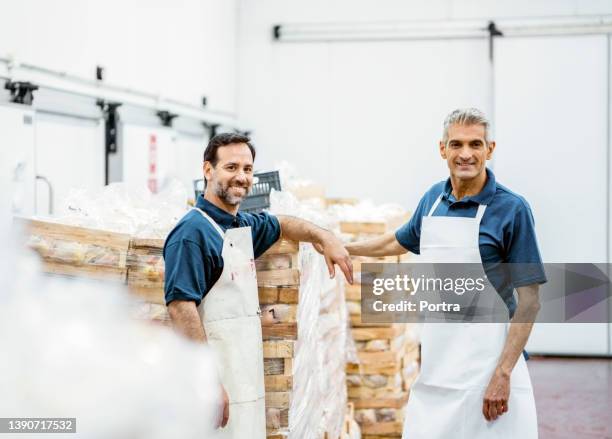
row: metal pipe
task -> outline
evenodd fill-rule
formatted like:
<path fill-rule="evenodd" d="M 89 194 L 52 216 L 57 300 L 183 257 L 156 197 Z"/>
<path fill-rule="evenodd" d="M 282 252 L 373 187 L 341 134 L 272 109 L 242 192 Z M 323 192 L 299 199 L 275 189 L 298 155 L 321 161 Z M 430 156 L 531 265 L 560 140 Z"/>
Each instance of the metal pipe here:
<path fill-rule="evenodd" d="M 164 110 L 186 117 L 239 129 L 240 125 L 234 114 L 224 112 L 201 109 L 201 107 L 174 99 L 164 99 L 162 96 L 125 87 L 110 85 L 94 80 L 90 80 L 66 73 L 27 63 L 19 64 L 5 57 L 0 57 L 0 73 L 0 78 L 7 80 L 29 81 L 43 88 L 54 91 L 92 99 L 119 102 L 132 106 L 151 110 L 155 112 Z"/>
<path fill-rule="evenodd" d="M 54 193 L 52 185 L 50 181 L 46 177 L 39 175 L 38 174 L 35 178 L 42 181 L 47 184 L 48 190 L 48 213 L 49 215 L 53 215 L 54 205 L 53 199 Z"/>
<path fill-rule="evenodd" d="M 283 42 L 343 42 L 368 41 L 414 40 L 483 39 L 489 36 L 487 20 L 451 20 L 447 21 L 365 22 L 276 24 L 273 28 L 273 36 L 276 41 Z M 612 32 L 612 16 L 602 16 L 534 18 L 528 19 L 501 19 L 495 21 L 498 29 L 506 36 L 517 37 L 528 36 L 569 35 L 599 34 Z"/>
<path fill-rule="evenodd" d="M 36 109 L 36 113 L 46 115 L 63 117 L 92 122 L 98 122 L 102 120 L 101 116 L 96 117 L 94 116 L 85 116 L 74 113 L 65 112 L 53 110 L 43 109 Z"/>

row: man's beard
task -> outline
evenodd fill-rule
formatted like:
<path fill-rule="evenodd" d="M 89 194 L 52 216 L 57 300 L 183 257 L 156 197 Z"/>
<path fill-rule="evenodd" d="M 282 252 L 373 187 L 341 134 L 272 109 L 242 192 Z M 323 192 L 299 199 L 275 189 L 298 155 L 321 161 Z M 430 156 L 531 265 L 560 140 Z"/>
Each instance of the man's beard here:
<path fill-rule="evenodd" d="M 241 203 L 243 199 L 247 196 L 249 191 L 248 187 L 244 186 L 231 182 L 227 183 L 229 184 L 223 185 L 220 183 L 216 185 L 215 190 L 215 195 L 228 205 L 235 206 Z M 245 189 L 244 195 L 240 196 L 234 195 L 229 192 L 232 187 L 239 187 Z"/>

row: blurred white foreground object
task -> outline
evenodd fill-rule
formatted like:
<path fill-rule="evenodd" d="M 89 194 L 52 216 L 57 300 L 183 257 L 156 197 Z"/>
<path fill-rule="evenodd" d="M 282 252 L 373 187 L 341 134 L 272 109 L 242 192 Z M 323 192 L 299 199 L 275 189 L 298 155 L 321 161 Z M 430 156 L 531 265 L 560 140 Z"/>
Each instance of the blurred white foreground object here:
<path fill-rule="evenodd" d="M 76 434 L 53 434 L 54 437 L 99 439 L 214 438 L 213 426 L 216 417 L 219 385 L 212 355 L 206 347 L 184 340 L 170 330 L 134 320 L 129 313 L 132 302 L 126 292 L 106 284 L 44 276 L 39 271 L 37 259 L 5 245 L 0 250 L 0 281 L 4 287 L 0 290 L 0 390 L 0 411 L 3 417 L 76 417 Z"/>

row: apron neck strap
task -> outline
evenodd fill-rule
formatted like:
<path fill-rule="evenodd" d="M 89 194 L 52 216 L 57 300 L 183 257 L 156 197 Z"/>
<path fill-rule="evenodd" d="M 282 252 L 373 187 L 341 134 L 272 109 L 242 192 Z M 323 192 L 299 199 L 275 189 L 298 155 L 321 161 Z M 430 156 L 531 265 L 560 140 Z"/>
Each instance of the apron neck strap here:
<path fill-rule="evenodd" d="M 479 225 L 484 215 L 487 205 L 483 204 L 480 204 L 477 211 L 475 218 L 476 221 Z"/>
<path fill-rule="evenodd" d="M 440 202 L 443 194 L 440 194 L 432 206 L 427 216 L 432 216 L 433 214 Z"/>
<path fill-rule="evenodd" d="M 219 225 L 205 212 L 201 209 L 200 208 L 196 208 L 196 210 L 200 212 L 204 218 L 206 218 L 211 224 L 219 234 L 223 240 L 225 238 L 225 234 Z"/>
<path fill-rule="evenodd" d="M 477 211 L 475 218 L 475 219 L 479 225 L 484 215 L 487 205 L 483 204 L 480 204 Z M 433 216 L 433 214 L 440 202 L 443 194 L 442 195 L 441 193 L 432 206 L 427 216 Z"/>

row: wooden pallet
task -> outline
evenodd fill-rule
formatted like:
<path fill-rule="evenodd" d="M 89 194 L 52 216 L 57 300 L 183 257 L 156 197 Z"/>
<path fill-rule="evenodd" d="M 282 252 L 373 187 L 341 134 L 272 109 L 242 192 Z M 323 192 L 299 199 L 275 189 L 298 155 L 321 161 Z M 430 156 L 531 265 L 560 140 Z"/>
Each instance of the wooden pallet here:
<path fill-rule="evenodd" d="M 125 283 L 127 274 L 127 266 L 126 262 L 130 239 L 129 235 L 32 219 L 16 218 L 13 225 L 25 233 L 25 244 L 35 251 L 41 258 L 43 271 L 49 274 Z"/>
<path fill-rule="evenodd" d="M 150 303 L 154 303 L 165 305 L 164 288 L 164 263 L 162 254 L 164 243 L 164 239 L 147 239 L 133 238 L 130 243 L 127 260 L 128 269 L 127 282 L 129 291 L 144 301 Z"/>
<path fill-rule="evenodd" d="M 266 418 L 267 438 L 286 438 L 289 433 L 289 413 L 293 389 L 293 362 L 298 331 L 297 312 L 300 276 L 298 262 L 298 244 L 291 241 L 281 240 L 260 257 L 256 263 L 262 327 L 262 333 L 264 341 L 264 375 L 266 394 Z"/>
<path fill-rule="evenodd" d="M 399 421 L 392 421 L 390 422 L 380 422 L 370 425 L 366 424 L 361 426 L 361 431 L 363 436 L 370 435 L 388 436 L 390 435 L 397 436 L 401 436 L 403 429 L 403 422 Z"/>
<path fill-rule="evenodd" d="M 401 409 L 404 407 L 408 400 L 408 392 L 402 391 L 390 396 L 381 398 L 349 399 L 354 405 L 356 410 L 373 408 L 372 409 L 388 408 Z"/>
<path fill-rule="evenodd" d="M 372 425 L 384 422 L 403 422 L 404 413 L 404 409 L 386 408 L 369 408 L 367 409 L 360 409 L 355 412 L 355 418 L 361 426 Z"/>

